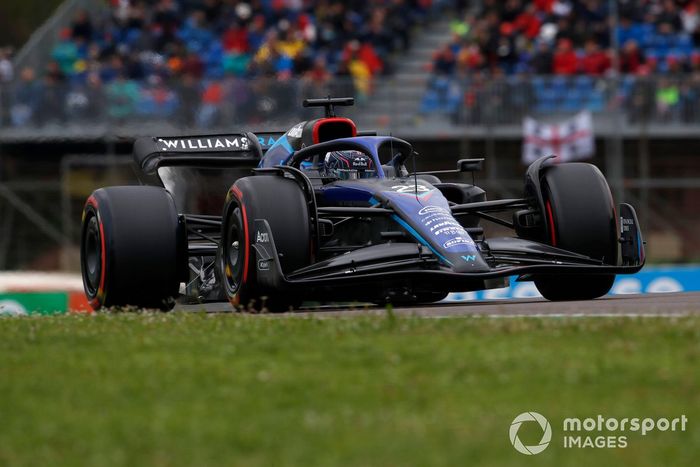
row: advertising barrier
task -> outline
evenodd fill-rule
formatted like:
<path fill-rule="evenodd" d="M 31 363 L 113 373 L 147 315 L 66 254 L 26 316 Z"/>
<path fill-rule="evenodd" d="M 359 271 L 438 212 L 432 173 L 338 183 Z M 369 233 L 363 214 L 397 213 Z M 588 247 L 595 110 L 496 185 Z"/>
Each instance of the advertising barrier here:
<path fill-rule="evenodd" d="M 0 315 L 53 314 L 70 312 L 86 312 L 90 310 L 83 289 L 81 276 L 72 274 L 33 272 L 8 272 L 0 274 Z"/>
<path fill-rule="evenodd" d="M 662 293 L 692 291 L 700 291 L 700 264 L 687 265 L 648 266 L 638 273 L 633 275 L 621 275 L 617 277 L 610 294 L 615 295 L 649 293 Z M 541 297 L 533 282 L 516 282 L 517 277 L 510 277 L 511 285 L 504 288 L 462 293 L 452 293 L 442 302 L 455 302 L 477 300 L 497 300 L 519 298 L 536 298 Z"/>
<path fill-rule="evenodd" d="M 90 308 L 83 292 L 80 276 L 43 273 L 0 273 L 0 315 L 53 314 L 71 312 L 89 312 Z M 617 277 L 609 295 L 700 291 L 700 264 L 694 265 L 650 266 L 635 275 Z M 462 293 L 451 293 L 443 302 L 456 302 L 478 300 L 496 300 L 526 298 L 536 298 L 541 297 L 533 282 L 516 282 L 516 277 L 511 277 L 511 285 L 504 288 Z"/>

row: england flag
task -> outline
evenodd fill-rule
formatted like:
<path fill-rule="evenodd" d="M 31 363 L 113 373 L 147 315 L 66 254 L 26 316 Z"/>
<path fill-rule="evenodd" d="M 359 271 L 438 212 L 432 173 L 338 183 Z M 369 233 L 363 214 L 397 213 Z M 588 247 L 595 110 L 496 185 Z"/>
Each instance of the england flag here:
<path fill-rule="evenodd" d="M 595 148 L 591 113 L 584 110 L 568 120 L 557 123 L 543 123 L 529 117 L 524 118 L 523 129 L 524 137 L 522 157 L 523 163 L 528 164 L 545 155 L 557 155 L 555 162 L 566 162 L 587 159 L 593 156 Z"/>

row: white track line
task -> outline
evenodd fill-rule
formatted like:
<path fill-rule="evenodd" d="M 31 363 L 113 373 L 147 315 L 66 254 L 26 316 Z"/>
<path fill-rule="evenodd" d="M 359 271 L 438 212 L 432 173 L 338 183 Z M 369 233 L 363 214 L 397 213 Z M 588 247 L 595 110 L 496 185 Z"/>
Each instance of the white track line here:
<path fill-rule="evenodd" d="M 684 312 L 673 313 L 574 313 L 570 314 L 564 313 L 545 313 L 529 314 L 525 313 L 507 314 L 482 314 L 460 315 L 438 315 L 434 316 L 426 315 L 411 315 L 413 316 L 431 319 L 464 318 L 466 317 L 481 318 L 494 318 L 498 319 L 515 318 L 556 318 L 560 319 L 565 318 L 616 318 L 620 317 L 629 318 L 678 318 L 694 316 L 696 314 Z"/>

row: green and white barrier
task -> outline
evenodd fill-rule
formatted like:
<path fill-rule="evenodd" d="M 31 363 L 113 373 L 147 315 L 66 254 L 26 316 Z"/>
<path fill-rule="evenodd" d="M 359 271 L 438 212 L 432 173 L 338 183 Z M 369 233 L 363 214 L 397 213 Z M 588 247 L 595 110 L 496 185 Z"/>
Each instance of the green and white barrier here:
<path fill-rule="evenodd" d="M 36 272 L 5 272 L 0 274 L 0 315 L 20 315 L 39 314 L 44 315 L 65 313 L 70 311 L 79 312 L 88 312 L 90 308 L 84 295 L 81 276 L 73 274 L 50 273 Z"/>

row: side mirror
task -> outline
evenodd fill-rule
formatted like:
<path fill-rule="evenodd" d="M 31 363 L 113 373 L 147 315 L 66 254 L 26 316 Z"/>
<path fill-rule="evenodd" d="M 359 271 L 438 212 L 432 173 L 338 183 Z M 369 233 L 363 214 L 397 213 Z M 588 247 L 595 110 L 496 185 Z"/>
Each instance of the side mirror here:
<path fill-rule="evenodd" d="M 481 171 L 483 167 L 484 158 L 474 158 L 470 159 L 462 159 L 458 160 L 457 165 L 457 172 L 474 172 Z"/>

